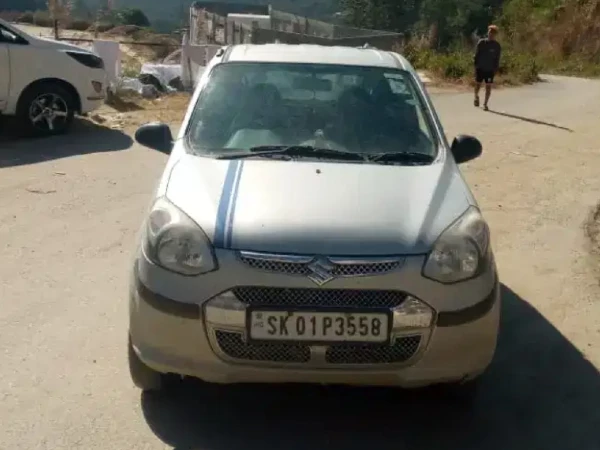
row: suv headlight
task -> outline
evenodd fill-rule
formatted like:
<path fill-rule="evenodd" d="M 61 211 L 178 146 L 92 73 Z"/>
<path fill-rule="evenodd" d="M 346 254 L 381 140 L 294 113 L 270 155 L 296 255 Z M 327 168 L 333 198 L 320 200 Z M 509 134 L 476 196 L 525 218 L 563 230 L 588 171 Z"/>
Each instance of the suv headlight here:
<path fill-rule="evenodd" d="M 212 247 L 207 237 L 198 225 L 182 211 L 165 198 L 161 197 L 155 202 L 146 221 L 145 234 L 143 241 L 143 250 L 146 257 L 156 264 L 168 270 L 184 275 L 199 275 L 216 269 L 216 263 Z"/>
<path fill-rule="evenodd" d="M 105 67 L 103 59 L 96 55 L 88 52 L 81 51 L 66 51 L 65 53 L 80 63 L 87 67 L 94 69 L 104 69 Z"/>
<path fill-rule="evenodd" d="M 470 207 L 465 213 L 440 235 L 426 261 L 423 270 L 423 276 L 444 283 L 453 283 L 475 277 L 480 273 L 488 261 L 489 249 L 489 229 L 480 212 L 476 207 Z"/>

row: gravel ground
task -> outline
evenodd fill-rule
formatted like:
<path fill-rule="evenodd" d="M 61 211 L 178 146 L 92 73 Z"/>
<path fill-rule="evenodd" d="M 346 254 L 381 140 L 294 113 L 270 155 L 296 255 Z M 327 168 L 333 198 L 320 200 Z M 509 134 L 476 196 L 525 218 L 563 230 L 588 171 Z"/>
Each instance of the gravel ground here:
<path fill-rule="evenodd" d="M 484 144 L 484 156 L 463 169 L 489 221 L 503 285 L 503 319 L 497 358 L 483 381 L 481 394 L 470 409 L 440 402 L 432 392 L 404 393 L 379 389 L 326 389 L 318 387 L 225 387 L 209 391 L 192 382 L 170 401 L 140 394 L 128 380 L 125 357 L 127 272 L 134 240 L 143 213 L 166 159 L 162 154 L 133 145 L 128 134 L 86 125 L 67 137 L 28 141 L 0 140 L 0 241 L 2 245 L 0 307 L 0 449 L 165 449 L 224 450 L 266 448 L 311 449 L 333 448 L 434 449 L 530 449 L 591 450 L 600 448 L 600 308 L 596 264 L 589 255 L 584 224 L 600 196 L 600 82 L 549 77 L 547 82 L 533 86 L 495 92 L 490 113 L 473 108 L 470 94 L 439 93 L 434 98 L 450 137 L 460 132 L 478 135 Z"/>

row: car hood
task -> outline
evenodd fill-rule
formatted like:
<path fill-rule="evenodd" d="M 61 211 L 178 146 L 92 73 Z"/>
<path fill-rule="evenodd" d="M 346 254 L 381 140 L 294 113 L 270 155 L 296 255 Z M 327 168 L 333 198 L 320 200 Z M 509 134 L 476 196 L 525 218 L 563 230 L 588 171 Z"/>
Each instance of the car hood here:
<path fill-rule="evenodd" d="M 66 43 L 47 38 L 39 37 L 28 37 L 29 42 L 34 45 L 38 48 L 42 48 L 52 50 L 74 51 L 86 53 L 94 53 L 94 52 L 76 45 Z"/>
<path fill-rule="evenodd" d="M 166 191 L 166 197 L 199 224 L 216 247 L 261 252 L 296 254 L 369 255 L 422 254 L 428 252 L 440 233 L 462 214 L 474 201 L 455 163 L 450 159 L 428 166 L 410 166 L 262 160 L 215 160 L 185 154 L 172 168 Z"/>

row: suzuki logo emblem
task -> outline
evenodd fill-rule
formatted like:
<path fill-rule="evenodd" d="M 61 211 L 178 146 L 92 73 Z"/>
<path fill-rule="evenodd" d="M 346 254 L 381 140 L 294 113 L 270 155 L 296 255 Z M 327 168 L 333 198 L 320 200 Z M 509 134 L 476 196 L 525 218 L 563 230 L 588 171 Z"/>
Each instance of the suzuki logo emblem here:
<path fill-rule="evenodd" d="M 321 286 L 335 278 L 332 273 L 334 265 L 327 260 L 323 259 L 317 259 L 311 263 L 307 266 L 312 273 L 308 275 L 309 279 L 318 285 Z"/>

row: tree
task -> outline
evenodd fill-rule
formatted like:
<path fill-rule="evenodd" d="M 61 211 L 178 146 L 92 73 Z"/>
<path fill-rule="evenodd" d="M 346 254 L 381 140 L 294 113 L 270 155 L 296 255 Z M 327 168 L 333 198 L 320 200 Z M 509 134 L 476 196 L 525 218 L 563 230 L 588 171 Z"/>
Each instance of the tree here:
<path fill-rule="evenodd" d="M 59 33 L 58 29 L 60 21 L 65 21 L 69 19 L 72 6 L 71 0 L 47 0 L 47 7 L 54 25 L 54 38 L 57 39 L 59 38 Z"/>
<path fill-rule="evenodd" d="M 159 20 L 161 19 L 152 21 L 152 28 L 155 32 L 159 33 L 163 33 L 167 34 L 172 32 L 180 26 L 178 22 L 171 20 Z"/>
<path fill-rule="evenodd" d="M 84 0 L 72 0 L 72 10 L 71 12 L 72 16 L 79 18 L 87 18 L 91 16 L 91 11 L 88 6 Z"/>
<path fill-rule="evenodd" d="M 493 6 L 498 4 L 498 0 L 423 0 L 421 7 L 421 22 L 422 28 L 429 30 L 436 29 L 436 39 L 432 44 L 436 47 L 446 48 L 462 38 L 470 35 L 475 31 L 481 32 L 485 30 L 492 19 L 495 12 Z"/>
<path fill-rule="evenodd" d="M 62 20 L 68 18 L 73 5 L 71 0 L 47 0 L 47 7 L 50 14 L 53 20 Z"/>
<path fill-rule="evenodd" d="M 439 48 L 447 48 L 464 37 L 469 36 L 475 31 L 484 31 L 498 10 L 501 4 L 501 0 L 341 0 L 344 16 L 348 24 L 359 27 L 400 32 L 410 34 L 414 32 L 430 36 L 432 46 Z"/>
<path fill-rule="evenodd" d="M 340 0 L 340 5 L 343 11 L 346 23 L 355 27 L 400 32 L 408 32 L 416 21 L 418 17 L 419 6 L 421 0 Z"/>
<path fill-rule="evenodd" d="M 119 10 L 115 13 L 119 21 L 119 22 L 125 25 L 133 25 L 141 27 L 150 27 L 150 22 L 147 17 L 142 10 L 135 8 L 128 8 L 126 9 Z"/>
<path fill-rule="evenodd" d="M 15 11 L 34 11 L 45 7 L 45 2 L 41 2 L 38 0 L 5 0 L 0 3 L 0 10 Z"/>

